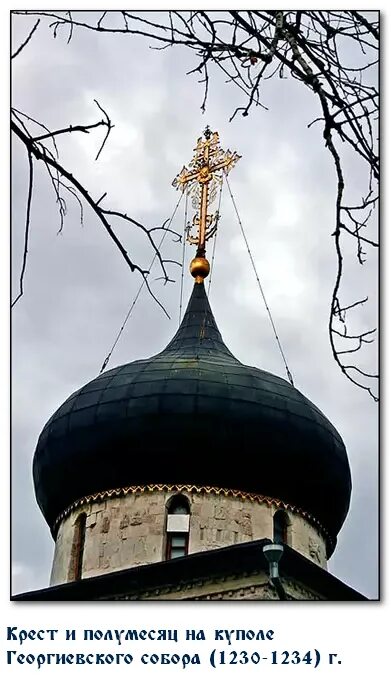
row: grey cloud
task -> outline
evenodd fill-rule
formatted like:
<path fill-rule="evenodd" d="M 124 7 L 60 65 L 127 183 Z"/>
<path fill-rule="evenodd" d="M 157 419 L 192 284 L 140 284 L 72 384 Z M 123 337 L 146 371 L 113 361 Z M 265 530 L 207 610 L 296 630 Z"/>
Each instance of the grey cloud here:
<path fill-rule="evenodd" d="M 272 80 L 265 83 L 264 101 L 271 111 L 256 110 L 246 119 L 238 117 L 229 125 L 227 120 L 243 96 L 215 75 L 206 116 L 199 112 L 203 92 L 195 77 L 183 75 L 194 65 L 186 51 L 151 52 L 146 42 L 77 32 L 69 46 L 63 38 L 54 41 L 44 27 L 17 60 L 14 69 L 14 104 L 52 127 L 95 120 L 94 96 L 107 108 L 117 128 L 98 162 L 92 161 L 102 137 L 64 139 L 60 152 L 71 170 L 82 177 L 95 196 L 108 192 L 107 202 L 148 225 L 158 225 L 171 214 L 179 195 L 170 187 L 173 177 L 191 157 L 193 145 L 207 122 L 220 132 L 222 144 L 243 154 L 230 179 L 262 280 L 297 387 L 330 418 L 345 440 L 351 463 L 354 487 L 351 509 L 329 568 L 339 577 L 371 597 L 377 596 L 377 495 L 376 408 L 365 394 L 346 382 L 333 361 L 327 338 L 329 302 L 336 266 L 332 241 L 335 181 L 332 165 L 315 126 L 308 130 L 305 125 L 319 114 L 311 98 L 296 82 Z M 23 299 L 15 306 L 13 326 L 13 548 L 14 592 L 47 586 L 53 545 L 34 499 L 31 475 L 32 456 L 39 433 L 50 415 L 72 391 L 97 375 L 141 281 L 129 269 L 88 209 L 81 228 L 78 208 L 72 197 L 62 236 L 56 234 L 60 225 L 52 191 L 44 170 L 39 169 L 32 211 L 31 241 Z M 223 338 L 239 359 L 283 376 L 284 370 L 228 198 L 225 192 L 210 299 Z M 173 318 L 169 321 L 144 291 L 112 357 L 111 366 L 157 353 L 176 331 L 179 309 L 179 270 L 174 268 L 176 284 L 153 286 Z M 19 277 L 26 196 L 26 159 L 20 145 L 16 143 L 13 158 L 14 291 Z M 121 225 L 119 232 L 130 252 L 143 266 L 148 266 L 153 253 L 138 229 Z M 354 325 L 368 327 L 376 317 L 376 260 L 369 261 L 364 289 L 371 292 L 370 308 L 357 310 Z M 362 271 L 347 265 L 346 297 L 361 293 Z M 164 246 L 167 257 L 181 260 L 181 247 L 168 237 Z M 29 23 L 19 17 L 16 22 L 16 43 Z M 350 175 L 360 182 L 361 170 L 349 159 Z M 185 276 L 185 305 L 193 282 Z M 173 228 L 183 230 L 183 210 Z M 354 258 L 354 244 L 346 249 Z M 367 549 L 363 557 L 362 537 Z"/>

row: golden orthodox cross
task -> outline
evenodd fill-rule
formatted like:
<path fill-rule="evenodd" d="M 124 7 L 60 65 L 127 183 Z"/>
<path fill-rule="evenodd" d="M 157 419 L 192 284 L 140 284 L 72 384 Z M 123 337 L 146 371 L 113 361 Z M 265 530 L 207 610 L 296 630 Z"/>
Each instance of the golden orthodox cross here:
<path fill-rule="evenodd" d="M 195 154 L 189 164 L 189 169 L 185 165 L 173 182 L 173 186 L 183 191 L 187 190 L 192 199 L 192 206 L 198 211 L 193 219 L 193 225 L 197 230 L 197 236 L 190 236 L 190 227 L 188 230 L 187 239 L 190 243 L 198 245 L 197 256 L 205 257 L 205 242 L 215 233 L 219 216 L 217 211 L 214 215 L 207 212 L 216 197 L 218 186 L 222 186 L 223 174 L 227 174 L 241 157 L 236 152 L 224 151 L 220 146 L 218 132 L 212 133 L 208 126 L 204 132 L 204 138 L 200 137 L 194 150 Z"/>

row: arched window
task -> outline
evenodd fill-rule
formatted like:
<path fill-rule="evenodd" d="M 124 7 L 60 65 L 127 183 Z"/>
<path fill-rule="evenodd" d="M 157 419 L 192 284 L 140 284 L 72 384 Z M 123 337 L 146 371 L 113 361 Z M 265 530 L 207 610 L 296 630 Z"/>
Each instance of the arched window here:
<path fill-rule="evenodd" d="M 71 552 L 70 563 L 69 567 L 68 580 L 75 581 L 82 579 L 82 570 L 84 547 L 85 541 L 86 519 L 87 518 L 86 513 L 82 512 L 77 518 L 74 525 L 74 531 Z"/>
<path fill-rule="evenodd" d="M 274 542 L 279 543 L 283 543 L 288 544 L 288 528 L 290 524 L 289 518 L 285 511 L 279 510 L 273 515 L 273 538 Z"/>
<path fill-rule="evenodd" d="M 182 495 L 176 495 L 171 498 L 167 507 L 166 538 L 166 559 L 172 559 L 188 555 L 190 515 L 190 508 L 189 503 L 186 497 Z"/>

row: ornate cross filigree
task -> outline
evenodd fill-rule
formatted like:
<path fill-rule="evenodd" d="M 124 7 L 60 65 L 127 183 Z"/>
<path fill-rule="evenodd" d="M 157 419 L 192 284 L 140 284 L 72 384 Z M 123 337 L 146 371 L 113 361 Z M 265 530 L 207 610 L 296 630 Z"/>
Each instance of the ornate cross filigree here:
<path fill-rule="evenodd" d="M 205 243 L 216 231 L 219 217 L 218 212 L 208 213 L 209 208 L 216 198 L 217 192 L 223 180 L 223 173 L 227 174 L 241 157 L 236 152 L 224 151 L 219 144 L 219 136 L 217 132 L 212 133 L 208 126 L 204 132 L 204 138 L 198 138 L 194 156 L 189 164 L 189 169 L 185 165 L 172 183 L 174 187 L 183 191 L 187 190 L 188 194 L 192 197 L 192 206 L 197 212 L 194 216 L 192 223 L 196 230 L 196 237 L 190 234 L 191 227 L 189 226 L 187 232 L 187 239 L 190 243 L 198 245 L 197 256 L 205 256 Z"/>

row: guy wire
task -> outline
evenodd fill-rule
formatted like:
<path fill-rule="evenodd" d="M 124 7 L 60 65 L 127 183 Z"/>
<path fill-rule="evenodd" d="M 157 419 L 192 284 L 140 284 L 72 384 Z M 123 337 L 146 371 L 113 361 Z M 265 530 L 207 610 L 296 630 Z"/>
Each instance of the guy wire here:
<path fill-rule="evenodd" d="M 209 296 L 212 280 L 213 269 L 215 258 L 216 243 L 218 235 L 218 228 L 215 234 L 213 246 L 211 264 L 207 295 Z M 222 196 L 223 182 L 223 178 L 222 176 L 221 181 L 218 206 L 217 213 L 217 221 L 216 225 L 217 229 L 220 219 L 220 209 Z"/>
<path fill-rule="evenodd" d="M 157 253 L 161 248 L 165 238 L 171 225 L 183 196 L 183 191 L 179 198 L 172 215 L 166 228 L 164 228 L 164 232 L 153 257 L 149 267 L 149 271 L 145 278 L 142 281 L 134 299 L 125 317 L 123 324 L 122 324 L 109 353 L 105 359 L 100 370 L 99 374 L 103 372 L 106 367 L 115 348 L 130 316 L 135 306 L 140 295 L 157 257 Z"/>
<path fill-rule="evenodd" d="M 280 352 L 282 357 L 289 382 L 294 386 L 294 383 L 292 375 L 288 367 L 287 361 L 282 348 L 272 316 L 268 305 L 266 299 L 260 280 L 252 254 L 244 230 L 239 214 L 236 203 L 233 196 L 227 176 L 225 174 L 225 178 L 234 208 L 239 224 L 241 231 L 249 256 L 258 285 L 261 294 L 269 317 Z"/>
<path fill-rule="evenodd" d="M 184 271 L 185 248 L 186 242 L 187 217 L 188 213 L 188 192 L 186 192 L 185 208 L 184 221 L 183 242 L 182 255 L 182 269 L 181 273 L 180 294 L 179 317 L 179 325 L 181 322 L 182 313 L 183 293 Z"/>

